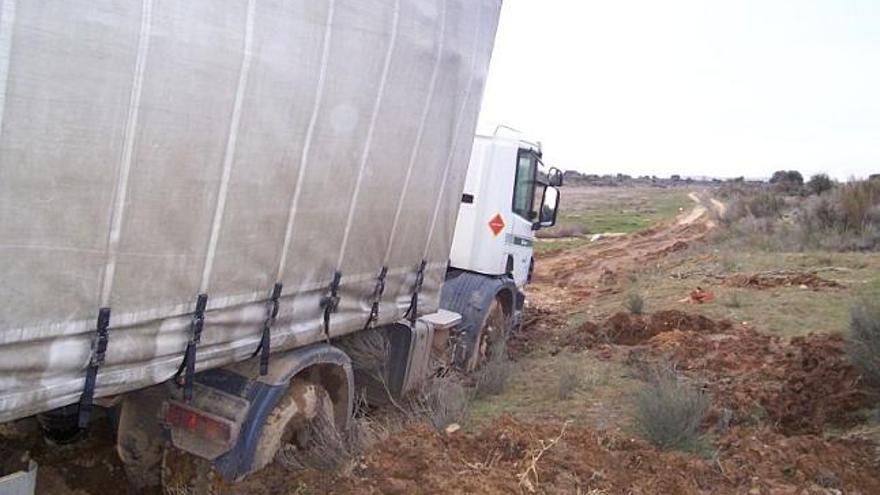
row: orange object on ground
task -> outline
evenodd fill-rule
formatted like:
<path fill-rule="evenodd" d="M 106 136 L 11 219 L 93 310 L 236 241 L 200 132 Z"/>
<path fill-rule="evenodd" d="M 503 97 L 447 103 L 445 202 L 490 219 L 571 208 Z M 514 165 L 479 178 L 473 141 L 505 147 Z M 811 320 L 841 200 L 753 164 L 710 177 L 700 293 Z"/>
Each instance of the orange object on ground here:
<path fill-rule="evenodd" d="M 701 304 L 711 302 L 715 300 L 715 296 L 714 293 L 705 291 L 698 287 L 698 288 L 690 293 L 690 301 L 694 303 Z"/>

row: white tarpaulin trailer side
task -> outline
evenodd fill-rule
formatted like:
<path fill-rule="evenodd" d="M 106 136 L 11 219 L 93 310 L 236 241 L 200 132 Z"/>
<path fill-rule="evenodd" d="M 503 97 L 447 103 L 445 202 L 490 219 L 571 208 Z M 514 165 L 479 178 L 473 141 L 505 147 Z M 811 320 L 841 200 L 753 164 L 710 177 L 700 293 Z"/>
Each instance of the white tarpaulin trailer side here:
<path fill-rule="evenodd" d="M 109 0 L 0 1 L 0 422 L 78 402 L 83 390 L 99 308 L 111 307 L 108 350 L 97 379 L 96 397 L 117 394 L 169 380 L 181 366 L 198 293 L 208 294 L 208 310 L 196 365 L 202 370 L 250 358 L 259 344 L 267 300 L 276 281 L 283 283 L 280 314 L 272 330 L 273 352 L 324 340 L 321 303 L 336 272 L 341 272 L 340 307 L 331 317 L 331 337 L 364 328 L 377 278 L 384 265 L 389 271 L 378 323 L 398 321 L 405 312 L 420 262 L 428 261 L 419 313 L 437 308 L 500 7 L 500 0 L 151 0 L 120 2 Z"/>

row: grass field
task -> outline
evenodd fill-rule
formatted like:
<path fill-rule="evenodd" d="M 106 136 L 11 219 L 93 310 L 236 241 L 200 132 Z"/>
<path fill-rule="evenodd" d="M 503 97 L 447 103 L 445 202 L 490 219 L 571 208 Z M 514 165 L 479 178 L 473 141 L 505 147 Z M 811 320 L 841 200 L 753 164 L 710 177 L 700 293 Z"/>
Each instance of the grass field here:
<path fill-rule="evenodd" d="M 693 202 L 688 196 L 689 190 L 680 188 L 633 188 L 565 187 L 562 191 L 562 197 L 559 216 L 556 227 L 541 232 L 542 239 L 535 245 L 538 252 L 561 248 L 568 248 L 583 244 L 590 234 L 609 233 L 631 233 L 648 228 L 658 223 L 670 220 L 676 216 L 683 210 L 692 206 Z"/>

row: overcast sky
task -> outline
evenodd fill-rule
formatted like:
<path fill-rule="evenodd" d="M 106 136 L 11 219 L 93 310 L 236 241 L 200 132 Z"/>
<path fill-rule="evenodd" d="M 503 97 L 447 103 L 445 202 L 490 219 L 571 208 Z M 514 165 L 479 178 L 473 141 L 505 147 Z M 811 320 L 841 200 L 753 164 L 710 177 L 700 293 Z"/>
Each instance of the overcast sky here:
<path fill-rule="evenodd" d="M 776 169 L 797 169 L 806 175 L 824 171 L 839 178 L 880 173 L 880 0 L 505 0 L 478 130 L 490 134 L 499 122 L 520 129 L 544 145 L 546 163 L 591 173 L 627 173 L 637 175 L 691 175 L 767 177 Z"/>

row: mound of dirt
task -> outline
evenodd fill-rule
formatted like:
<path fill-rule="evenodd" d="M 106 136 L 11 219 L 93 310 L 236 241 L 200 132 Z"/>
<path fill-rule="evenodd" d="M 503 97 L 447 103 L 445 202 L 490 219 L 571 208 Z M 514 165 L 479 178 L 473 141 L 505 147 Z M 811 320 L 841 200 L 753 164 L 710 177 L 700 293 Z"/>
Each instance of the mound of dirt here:
<path fill-rule="evenodd" d="M 761 334 L 753 329 L 741 328 L 723 334 L 710 334 L 694 332 L 671 332 L 659 335 L 649 341 L 649 353 L 673 360 L 681 370 L 707 382 L 715 397 L 715 418 L 722 416 L 722 410 L 733 412 L 732 423 L 750 423 L 770 420 L 778 431 L 787 434 L 820 433 L 829 425 L 849 426 L 860 420 L 860 412 L 871 405 L 868 395 L 860 382 L 859 374 L 846 359 L 843 340 L 841 336 L 812 335 L 787 341 Z M 629 358 L 633 363 L 646 360 L 642 349 Z"/>
<path fill-rule="evenodd" d="M 551 310 L 543 307 L 531 307 L 525 313 L 525 318 L 521 327 L 510 335 L 508 342 L 508 352 L 511 358 L 515 360 L 524 356 L 545 345 L 548 341 L 552 341 L 555 334 L 553 329 L 563 324 L 563 319 Z"/>
<path fill-rule="evenodd" d="M 573 425 L 563 428 L 563 424 L 552 422 L 536 423 L 522 422 L 504 417 L 479 433 L 445 436 L 425 427 L 413 427 L 379 444 L 362 459 L 350 474 L 330 475 L 308 472 L 298 477 L 275 466 L 245 484 L 261 487 L 290 487 L 294 479 L 305 492 L 350 494 L 415 493 L 628 493 L 636 494 L 677 493 L 685 494 L 716 493 L 827 493 L 823 488 L 843 490 L 854 493 L 880 493 L 880 478 L 872 444 L 855 440 L 827 440 L 814 436 L 788 438 L 767 430 L 735 429 L 718 440 L 718 458 L 710 460 L 684 454 L 658 451 L 641 440 Z M 524 474 L 533 465 L 538 476 Z M 239 494 L 267 493 L 244 489 Z M 547 448 L 556 437 L 558 442 Z"/>
<path fill-rule="evenodd" d="M 729 330 L 733 325 L 728 321 L 715 321 L 704 316 L 672 310 L 656 312 L 648 317 L 632 315 L 628 313 L 618 313 L 609 318 L 600 325 L 590 322 L 585 322 L 574 331 L 567 334 L 560 339 L 560 344 L 574 350 L 582 350 L 591 348 L 599 344 L 612 344 L 626 346 L 635 346 L 644 344 L 661 334 L 677 331 L 707 333 L 717 333 Z"/>
<path fill-rule="evenodd" d="M 850 426 L 859 420 L 857 413 L 871 405 L 868 394 L 861 386 L 861 374 L 849 363 L 844 350 L 844 339 L 838 335 L 811 335 L 792 339 L 783 367 L 788 371 L 777 400 L 769 402 L 768 409 L 773 417 L 777 418 L 784 431 L 795 432 L 821 432 L 826 424 L 841 426 Z"/>
<path fill-rule="evenodd" d="M 805 287 L 812 290 L 831 289 L 841 289 L 846 287 L 837 282 L 819 277 L 816 273 L 806 272 L 767 272 L 748 274 L 741 273 L 729 276 L 724 279 L 723 284 L 728 287 L 764 290 L 782 287 Z"/>

